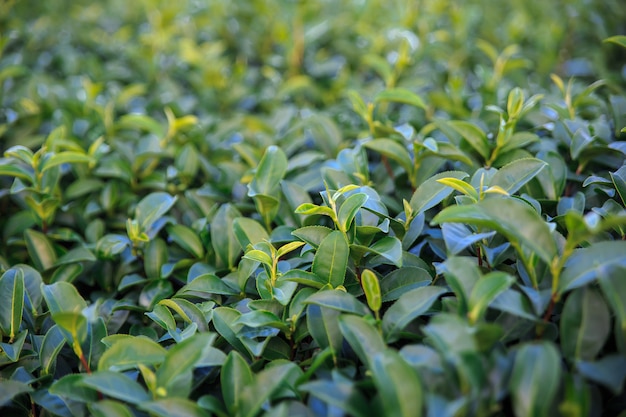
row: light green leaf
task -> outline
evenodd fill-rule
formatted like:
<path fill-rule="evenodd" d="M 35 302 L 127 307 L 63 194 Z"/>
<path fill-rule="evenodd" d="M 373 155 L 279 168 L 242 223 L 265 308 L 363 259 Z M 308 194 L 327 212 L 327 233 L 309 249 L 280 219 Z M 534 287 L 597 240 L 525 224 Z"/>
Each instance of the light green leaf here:
<path fill-rule="evenodd" d="M 366 250 L 381 256 L 394 264 L 398 268 L 402 267 L 403 257 L 402 243 L 395 237 L 387 236 L 378 240 Z"/>
<path fill-rule="evenodd" d="M 178 224 L 174 225 L 169 225 L 166 230 L 170 239 L 193 256 L 195 258 L 201 258 L 205 255 L 204 247 L 197 233 L 192 229 L 184 225 Z"/>
<path fill-rule="evenodd" d="M 490 181 L 490 186 L 499 186 L 511 195 L 518 191 L 520 188 L 537 175 L 543 168 L 547 166 L 547 163 L 541 160 L 534 158 L 523 158 L 514 161 L 504 166 L 497 171 Z"/>
<path fill-rule="evenodd" d="M 286 173 L 288 162 L 287 158 L 283 150 L 276 146 L 272 145 L 267 148 L 258 166 L 253 180 L 249 185 L 249 189 L 248 196 L 253 197 L 260 195 L 279 197 L 276 193 L 279 189 L 280 182 Z"/>
<path fill-rule="evenodd" d="M 266 368 L 254 376 L 252 383 L 243 386 L 240 398 L 241 401 L 239 410 L 241 417 L 253 417 L 257 415 L 265 402 L 269 400 L 272 395 L 283 386 L 286 385 L 291 375 L 302 372 L 294 363 L 289 362 L 279 364 Z"/>
<path fill-rule="evenodd" d="M 437 205 L 450 194 L 452 193 L 453 189 L 446 185 L 439 183 L 438 180 L 444 178 L 450 178 L 463 179 L 469 176 L 467 173 L 460 171 L 447 171 L 435 175 L 423 182 L 415 191 L 410 201 L 410 205 L 415 216 Z"/>
<path fill-rule="evenodd" d="M 135 209 L 135 218 L 138 222 L 140 227 L 140 231 L 147 232 L 155 222 L 171 209 L 178 199 L 165 192 L 154 192 L 143 198 L 137 205 Z"/>
<path fill-rule="evenodd" d="M 315 255 L 311 270 L 322 279 L 326 282 L 330 284 L 332 288 L 336 288 L 344 283 L 347 267 L 349 255 L 349 247 L 345 237 L 340 231 L 333 231 L 326 237 L 322 241 Z"/>
<path fill-rule="evenodd" d="M 369 307 L 372 311 L 378 312 L 382 305 L 382 299 L 379 281 L 378 278 L 374 272 L 368 269 L 362 270 L 361 279 L 361 284 L 366 297 L 367 302 Z"/>
<path fill-rule="evenodd" d="M 349 229 L 358 211 L 365 203 L 368 199 L 367 194 L 363 193 L 356 193 L 347 198 L 341 205 L 338 212 L 338 223 L 341 230 L 345 232 Z"/>
<path fill-rule="evenodd" d="M 379 332 L 370 322 L 366 321 L 363 317 L 354 315 L 342 315 L 339 319 L 339 327 L 343 335 L 354 351 L 362 362 L 371 368 L 373 364 L 372 362 L 376 354 L 388 351 L 387 347 Z"/>
<path fill-rule="evenodd" d="M 490 303 L 499 295 L 510 287 L 515 281 L 514 277 L 502 271 L 493 271 L 480 278 L 472 290 L 469 298 L 468 307 L 469 309 L 468 316 L 470 323 L 474 323 L 481 319 Z"/>
<path fill-rule="evenodd" d="M 46 160 L 41 168 L 42 173 L 54 167 L 65 164 L 95 163 L 97 161 L 92 156 L 82 153 L 70 151 L 63 151 L 65 152 L 56 153 L 52 155 Z"/>
<path fill-rule="evenodd" d="M 80 312 L 75 312 L 69 311 L 67 312 L 61 312 L 52 314 L 52 319 L 59 327 L 67 332 L 71 335 L 72 339 L 70 342 L 73 344 L 81 344 L 87 339 L 87 318 Z"/>
<path fill-rule="evenodd" d="M 137 336 L 139 337 L 130 337 L 122 339 L 116 342 L 109 348 L 105 352 L 101 357 L 98 364 L 98 371 L 108 370 L 121 371 L 136 368 L 139 364 L 152 365 L 160 364 L 165 358 L 167 351 L 157 343 L 145 337 Z"/>
<path fill-rule="evenodd" d="M 544 417 L 549 416 L 559 388 L 561 377 L 561 357 L 558 351 L 552 343 L 544 341 L 537 343 L 527 343 L 521 346 L 516 355 L 510 383 L 510 387 L 513 400 L 513 407 L 516 417 Z"/>
<path fill-rule="evenodd" d="M 91 412 L 94 417 L 133 417 L 133 414 L 129 407 L 122 403 L 112 400 L 102 400 L 97 402 L 88 404 L 89 411 Z"/>
<path fill-rule="evenodd" d="M 468 144 L 482 156 L 485 160 L 489 158 L 491 150 L 486 134 L 478 126 L 466 121 L 451 121 L 446 123 L 462 137 L 466 140 Z"/>
<path fill-rule="evenodd" d="M 610 37 L 603 40 L 603 42 L 613 43 L 622 46 L 622 47 L 626 48 L 626 36 L 622 35 L 616 35 Z"/>
<path fill-rule="evenodd" d="M 589 247 L 577 249 L 566 262 L 564 270 L 560 278 L 559 287 L 559 293 L 562 294 L 568 291 L 585 285 L 594 280 L 599 276 L 604 276 L 605 271 L 616 266 L 626 266 L 626 241 L 606 241 L 595 243 Z"/>
<path fill-rule="evenodd" d="M 374 103 L 387 102 L 394 102 L 399 103 L 406 104 L 419 108 L 426 110 L 426 106 L 424 102 L 421 97 L 414 93 L 408 90 L 401 88 L 390 88 L 382 91 L 374 97 Z"/>
<path fill-rule="evenodd" d="M 269 240 L 269 236 L 267 232 L 260 223 L 253 219 L 242 217 L 238 217 L 233 220 L 233 227 L 236 238 L 243 251 L 250 245 L 254 246 L 258 243 Z"/>
<path fill-rule="evenodd" d="M 472 205 L 456 206 L 447 207 L 433 219 L 433 224 L 440 224 L 448 222 L 463 223 L 490 228 L 502 234 L 513 244 L 526 246 L 536 253 L 543 260 L 549 264 L 557 253 L 556 243 L 548 226 L 536 211 L 529 205 L 513 198 L 489 198 Z"/>
<path fill-rule="evenodd" d="M 302 227 L 292 231 L 292 235 L 304 241 L 315 248 L 319 247 L 323 239 L 329 235 L 333 230 L 327 227 L 323 226 L 308 226 Z"/>
<path fill-rule="evenodd" d="M 380 394 L 383 407 L 386 416 L 411 417 L 419 417 L 423 415 L 423 406 L 424 396 L 422 386 L 416 373 L 413 369 L 399 354 L 392 350 L 388 350 L 374 354 L 371 364 L 371 370 L 374 383 Z"/>
<path fill-rule="evenodd" d="M 86 302 L 80 295 L 77 290 L 72 284 L 64 282 L 59 282 L 49 285 L 41 284 L 42 293 L 47 306 L 51 314 L 54 314 L 66 312 L 74 312 L 78 313 L 83 311 L 87 306 Z"/>
<path fill-rule="evenodd" d="M 30 258 L 33 262 L 37 270 L 44 271 L 54 266 L 57 260 L 57 255 L 53 245 L 49 238 L 42 233 L 31 229 L 24 230 L 24 237 L 26 245 Z"/>
<path fill-rule="evenodd" d="M 189 298 L 194 297 L 207 299 L 216 294 L 223 295 L 235 295 L 239 292 L 226 284 L 224 280 L 212 274 L 202 274 L 183 287 L 176 293 L 176 297 L 185 297 Z"/>
<path fill-rule="evenodd" d="M 369 311 L 365 305 L 352 295 L 342 290 L 325 290 L 313 294 L 306 299 L 305 304 L 313 304 L 343 312 L 351 313 L 362 316 L 369 314 Z"/>
<path fill-rule="evenodd" d="M 137 406 L 138 408 L 149 413 L 152 415 L 160 417 L 169 417 L 173 416 L 180 417 L 209 417 L 212 415 L 207 411 L 202 408 L 194 402 L 188 399 L 182 398 L 165 398 L 146 402 L 143 402 Z"/>
<path fill-rule="evenodd" d="M 389 343 L 393 342 L 397 340 L 401 331 L 412 321 L 416 318 L 426 313 L 439 298 L 443 294 L 448 291 L 445 288 L 432 286 L 426 286 L 413 289 L 404 293 L 395 303 L 390 306 L 383 316 L 383 331 L 385 336 L 385 340 Z"/>
<path fill-rule="evenodd" d="M 241 248 L 234 231 L 233 223 L 236 218 L 241 217 L 241 213 L 236 208 L 230 204 L 224 204 L 219 209 L 212 221 L 210 225 L 210 232 L 212 245 L 222 266 L 232 270 L 234 269 L 235 263 L 241 252 Z"/>
<path fill-rule="evenodd" d="M 133 404 L 139 404 L 150 399 L 150 397 L 144 388 L 137 382 L 131 379 L 123 373 L 111 371 L 98 371 L 88 375 L 84 375 L 82 381 L 82 385 L 92 388 L 108 396 Z"/>

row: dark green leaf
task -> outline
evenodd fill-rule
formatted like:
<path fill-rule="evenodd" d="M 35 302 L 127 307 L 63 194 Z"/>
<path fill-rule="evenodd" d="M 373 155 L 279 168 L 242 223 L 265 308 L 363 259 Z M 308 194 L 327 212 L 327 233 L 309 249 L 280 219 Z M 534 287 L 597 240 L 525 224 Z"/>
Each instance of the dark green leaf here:
<path fill-rule="evenodd" d="M 423 415 L 423 406 L 424 396 L 422 386 L 416 373 L 402 357 L 394 351 L 390 350 L 375 353 L 371 362 L 371 371 L 374 382 L 380 394 L 385 414 L 389 416 L 418 417 Z"/>
<path fill-rule="evenodd" d="M 37 269 L 41 271 L 47 270 L 47 269 L 52 267 L 57 261 L 57 255 L 52 243 L 46 235 L 31 229 L 24 230 L 24 237 L 29 255 Z"/>
<path fill-rule="evenodd" d="M 210 413 L 202 408 L 194 402 L 190 400 L 182 398 L 165 398 L 156 400 L 143 402 L 137 407 L 140 409 L 148 412 L 152 415 L 162 417 L 169 417 L 173 416 L 180 417 L 210 417 Z"/>
<path fill-rule="evenodd" d="M 241 397 L 244 387 L 251 385 L 253 381 L 253 375 L 247 363 L 243 357 L 235 351 L 230 351 L 222 368 L 220 377 L 221 383 L 222 394 L 224 398 L 224 402 L 231 415 L 236 415 L 239 411 L 241 404 Z"/>
<path fill-rule="evenodd" d="M 576 250 L 566 263 L 565 268 L 560 278 L 559 287 L 559 292 L 562 294 L 568 291 L 585 285 L 594 280 L 599 276 L 604 276 L 606 271 L 616 266 L 626 266 L 626 241 L 607 241 L 596 243 L 588 247 Z"/>
<path fill-rule="evenodd" d="M 545 162 L 535 158 L 525 158 L 521 159 L 518 159 L 504 166 L 497 171 L 490 181 L 490 186 L 499 186 L 511 195 L 515 193 L 523 186 L 540 172 L 548 164 Z"/>
<path fill-rule="evenodd" d="M 349 247 L 345 237 L 340 231 L 334 231 L 323 239 L 315 255 L 311 270 L 322 279 L 334 288 L 338 287 L 344 283 L 349 255 Z"/>
<path fill-rule="evenodd" d="M 414 319 L 426 313 L 440 296 L 446 292 L 446 289 L 441 287 L 425 286 L 406 291 L 384 314 L 383 321 L 383 329 L 386 341 L 390 343 L 397 340 L 399 332 Z"/>
<path fill-rule="evenodd" d="M 167 228 L 168 237 L 174 242 L 189 253 L 195 258 L 202 258 L 205 252 L 203 244 L 195 231 L 184 225 L 177 224 L 175 225 L 169 225 Z"/>
<path fill-rule="evenodd" d="M 307 304 L 313 304 L 343 312 L 345 312 L 362 316 L 369 314 L 368 308 L 355 297 L 347 292 L 340 290 L 324 290 L 316 293 L 307 298 L 305 302 Z"/>
<path fill-rule="evenodd" d="M 4 300 L 0 304 L 0 331 L 9 337 L 12 342 L 18 332 L 21 324 L 24 305 L 25 286 L 24 279 L 24 274 L 21 269 L 13 268 L 5 272 L 0 278 L 0 300 Z"/>
<path fill-rule="evenodd" d="M 106 370 L 123 371 L 129 369 L 136 368 L 139 364 L 150 365 L 154 365 L 162 363 L 165 358 L 167 351 L 157 343 L 145 337 L 128 337 L 120 340 L 114 343 L 101 357 L 98 364 L 98 370 L 102 371 Z"/>
<path fill-rule="evenodd" d="M 354 315 L 342 315 L 339 319 L 339 327 L 343 335 L 361 361 L 361 362 L 372 368 L 372 361 L 377 354 L 387 351 L 387 347 L 380 333 L 375 327 L 362 317 Z"/>
<path fill-rule="evenodd" d="M 145 232 L 151 229 L 152 225 L 160 218 L 169 211 L 178 199 L 164 192 L 154 192 L 143 198 L 137 205 L 135 209 L 135 218 L 138 222 L 140 227 L 140 231 Z"/>

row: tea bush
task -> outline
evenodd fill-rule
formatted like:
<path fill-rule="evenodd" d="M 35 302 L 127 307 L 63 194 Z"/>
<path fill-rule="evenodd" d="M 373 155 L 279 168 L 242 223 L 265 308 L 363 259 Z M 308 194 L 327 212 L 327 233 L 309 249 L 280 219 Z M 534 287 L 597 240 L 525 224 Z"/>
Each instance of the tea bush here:
<path fill-rule="evenodd" d="M 626 11 L 618 0 L 522 1 L 297 1 L 142 0 L 25 2 L 4 1 L 0 17 L 0 411 L 6 416 L 510 416 L 626 416 L 626 163 Z"/>

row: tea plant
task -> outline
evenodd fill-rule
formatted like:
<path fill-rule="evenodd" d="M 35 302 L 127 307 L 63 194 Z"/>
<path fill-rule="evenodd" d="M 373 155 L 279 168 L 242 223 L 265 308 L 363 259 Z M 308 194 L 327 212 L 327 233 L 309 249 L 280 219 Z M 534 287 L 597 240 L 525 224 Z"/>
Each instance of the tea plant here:
<path fill-rule="evenodd" d="M 102 2 L 6 2 L 0 16 L 0 412 L 13 416 L 235 416 L 583 416 L 626 415 L 626 283 L 626 179 L 625 12 L 616 1 L 507 2 L 396 1 L 247 2 L 146 0 L 137 5 L 109 0 Z"/>

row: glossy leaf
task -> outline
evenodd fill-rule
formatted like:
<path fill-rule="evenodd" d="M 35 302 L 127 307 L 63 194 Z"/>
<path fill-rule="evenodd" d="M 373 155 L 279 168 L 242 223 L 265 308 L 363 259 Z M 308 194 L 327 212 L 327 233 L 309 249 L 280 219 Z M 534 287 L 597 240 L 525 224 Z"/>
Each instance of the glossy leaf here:
<path fill-rule="evenodd" d="M 109 370 L 122 371 L 134 368 L 140 364 L 149 365 L 153 365 L 160 364 L 164 359 L 167 351 L 157 343 L 145 337 L 128 337 L 120 340 L 114 343 L 101 357 L 98 363 L 98 370 Z"/>
<path fill-rule="evenodd" d="M 376 354 L 380 353 L 384 353 L 387 349 L 386 345 L 377 329 L 362 317 L 354 315 L 342 315 L 339 319 L 339 327 L 343 335 L 354 351 L 362 362 L 371 368 Z"/>
<path fill-rule="evenodd" d="M 515 193 L 523 186 L 536 176 L 541 171 L 547 166 L 547 163 L 541 160 L 534 158 L 525 158 L 521 159 L 518 159 L 500 168 L 491 179 L 490 184 L 492 186 L 499 186 L 511 195 Z"/>
<path fill-rule="evenodd" d="M 49 238 L 45 235 L 37 231 L 29 229 L 24 232 L 24 237 L 29 255 L 33 261 L 34 265 L 38 270 L 43 271 L 52 267 L 57 262 L 57 255 L 53 245 Z"/>
<path fill-rule="evenodd" d="M 435 175 L 423 182 L 416 190 L 412 196 L 410 201 L 410 205 L 415 215 L 425 211 L 435 206 L 452 193 L 453 189 L 446 185 L 439 183 L 438 180 L 444 178 L 453 178 L 461 180 L 469 176 L 467 173 L 459 171 L 447 171 Z"/>
<path fill-rule="evenodd" d="M 426 106 L 421 97 L 414 93 L 408 90 L 401 88 L 388 88 L 376 95 L 374 100 L 376 103 L 388 101 L 406 104 L 419 108 L 426 109 Z"/>
<path fill-rule="evenodd" d="M 426 286 L 413 289 L 404 293 L 398 299 L 385 313 L 383 317 L 383 329 L 386 341 L 391 342 L 395 341 L 399 337 L 399 333 L 412 321 L 418 317 L 425 314 L 446 290 L 445 288 L 432 286 Z"/>
<path fill-rule="evenodd" d="M 141 231 L 148 231 L 156 221 L 169 211 L 176 202 L 177 198 L 163 192 L 154 192 L 143 198 L 137 205 L 135 209 L 135 219 L 138 221 Z"/>
<path fill-rule="evenodd" d="M 134 404 L 138 404 L 150 399 L 149 395 L 143 387 L 137 382 L 131 379 L 122 373 L 110 371 L 97 371 L 92 374 L 83 376 L 82 385 L 92 388 L 111 397 Z"/>
<path fill-rule="evenodd" d="M 152 415 L 162 417 L 178 416 L 183 417 L 209 417 L 210 415 L 207 411 L 202 408 L 193 401 L 181 398 L 168 398 L 139 403 L 139 408 L 144 411 L 148 412 Z"/>
<path fill-rule="evenodd" d="M 87 307 L 85 300 L 81 297 L 76 288 L 71 284 L 64 282 L 58 282 L 50 285 L 41 284 L 41 288 L 43 296 L 50 313 L 54 315 L 58 313 L 69 312 L 79 313 Z"/>
<path fill-rule="evenodd" d="M 369 311 L 365 305 L 352 295 L 342 290 L 327 290 L 315 293 L 306 299 L 305 303 L 310 304 L 314 304 L 339 311 L 360 315 L 365 315 L 369 313 Z"/>
<path fill-rule="evenodd" d="M 373 150 L 397 162 L 406 172 L 410 174 L 414 171 L 413 162 L 410 156 L 408 149 L 399 144 L 397 141 L 390 139 L 374 139 L 364 143 L 365 147 Z"/>
<path fill-rule="evenodd" d="M 557 252 L 556 244 L 547 225 L 532 207 L 521 201 L 511 198 L 490 198 L 472 205 L 448 207 L 439 213 L 433 220 L 434 225 L 448 222 L 463 223 L 490 228 L 500 233 L 513 243 L 526 246 L 533 250 L 539 257 L 547 263 L 551 262 Z"/>
<path fill-rule="evenodd" d="M 491 151 L 489 143 L 488 143 L 486 134 L 477 126 L 469 122 L 463 121 L 451 121 L 447 124 L 458 133 L 461 137 L 485 159 L 489 158 Z"/>
<path fill-rule="evenodd" d="M 356 193 L 347 198 L 341 205 L 339 209 L 337 217 L 339 226 L 341 230 L 346 231 L 349 229 L 356 215 L 360 208 L 364 205 L 368 198 L 367 194 L 363 193 Z"/>
<path fill-rule="evenodd" d="M 577 249 L 567 261 L 563 272 L 560 278 L 559 292 L 562 294 L 570 290 L 583 286 L 596 279 L 599 275 L 604 275 L 604 271 L 608 270 L 616 266 L 626 266 L 626 258 L 623 253 L 626 253 L 626 242 L 622 241 L 607 241 L 596 243 L 586 248 Z"/>
<path fill-rule="evenodd" d="M 8 335 L 12 342 L 18 332 L 21 324 L 24 305 L 25 288 L 24 279 L 24 274 L 22 270 L 16 268 L 6 271 L 0 278 L 0 300 L 4 300 L 0 305 L 0 329 L 4 335 Z"/>
<path fill-rule="evenodd" d="M 391 416 L 414 417 L 418 417 L 423 415 L 423 409 L 424 395 L 421 383 L 415 372 L 401 356 L 394 351 L 390 350 L 385 351 L 374 354 L 371 363 L 371 370 L 373 379 L 376 386 L 379 391 L 385 414 Z"/>
<path fill-rule="evenodd" d="M 166 228 L 170 239 L 193 256 L 195 258 L 202 258 L 205 252 L 204 247 L 197 233 L 187 226 L 178 224 L 176 225 L 171 225 Z"/>
<path fill-rule="evenodd" d="M 338 287 L 344 283 L 349 255 L 349 247 L 345 237 L 340 231 L 334 231 L 322 240 L 314 258 L 311 271 L 334 288 Z"/>
<path fill-rule="evenodd" d="M 480 278 L 472 290 L 469 297 L 468 304 L 469 309 L 468 316 L 470 322 L 474 323 L 482 318 L 489 304 L 499 295 L 510 287 L 515 281 L 514 277 L 506 273 L 499 271 L 495 271 L 487 274 Z"/>

